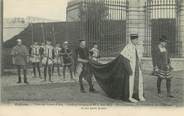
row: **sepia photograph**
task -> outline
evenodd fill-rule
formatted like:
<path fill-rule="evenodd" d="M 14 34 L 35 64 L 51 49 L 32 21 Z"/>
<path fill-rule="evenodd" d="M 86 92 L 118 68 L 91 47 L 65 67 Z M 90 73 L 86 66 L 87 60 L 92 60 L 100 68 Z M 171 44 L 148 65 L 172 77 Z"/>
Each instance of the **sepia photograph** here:
<path fill-rule="evenodd" d="M 2 32 L 1 41 L 1 92 L 0 96 L 2 105 L 52 105 L 87 106 L 89 105 L 96 106 L 151 107 L 169 107 L 182 108 L 184 105 L 184 0 L 1 0 L 1 34 Z M 90 107 L 81 107 L 85 109 Z"/>

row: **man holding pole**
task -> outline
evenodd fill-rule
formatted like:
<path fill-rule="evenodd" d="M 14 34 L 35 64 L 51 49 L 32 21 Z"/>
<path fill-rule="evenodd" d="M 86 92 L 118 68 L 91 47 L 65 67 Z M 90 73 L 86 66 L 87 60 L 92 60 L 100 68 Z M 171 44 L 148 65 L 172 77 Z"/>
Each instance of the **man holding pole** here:
<path fill-rule="evenodd" d="M 52 68 L 54 56 L 54 49 L 52 45 L 51 46 L 51 41 L 49 40 L 48 39 L 44 48 L 43 55 L 42 65 L 43 63 L 44 67 L 44 81 L 48 80 L 46 78 L 47 76 L 47 72 L 49 76 L 49 82 L 52 82 L 51 75 L 52 77 Z"/>

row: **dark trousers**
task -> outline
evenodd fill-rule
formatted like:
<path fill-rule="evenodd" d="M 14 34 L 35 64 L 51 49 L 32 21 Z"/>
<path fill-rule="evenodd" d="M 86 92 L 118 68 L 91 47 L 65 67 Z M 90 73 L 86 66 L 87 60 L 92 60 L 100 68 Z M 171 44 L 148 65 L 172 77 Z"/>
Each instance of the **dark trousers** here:
<path fill-rule="evenodd" d="M 83 83 L 83 78 L 85 78 L 89 85 L 89 90 L 94 90 L 92 82 L 92 73 L 90 69 L 89 64 L 85 63 L 84 62 L 82 69 L 82 70 L 79 76 L 80 89 L 83 90 L 84 90 Z"/>
<path fill-rule="evenodd" d="M 46 80 L 47 76 L 47 72 L 49 76 L 49 81 L 51 81 L 52 68 L 52 65 L 44 65 L 44 79 L 46 82 L 47 78 Z"/>
<path fill-rule="evenodd" d="M 24 81 L 24 83 L 27 83 L 27 71 L 26 66 L 21 65 L 17 65 L 18 79 L 18 83 L 21 83 L 21 69 L 23 69 Z"/>
<path fill-rule="evenodd" d="M 68 68 L 70 72 L 70 78 L 73 79 L 72 68 L 72 66 L 70 65 L 64 65 L 63 68 L 63 78 L 65 79 L 66 68 L 68 67 Z"/>
<path fill-rule="evenodd" d="M 40 65 L 38 61 L 37 63 L 32 63 L 33 67 L 34 78 L 35 76 L 36 78 L 36 67 L 39 74 L 39 77 L 41 77 Z"/>
<path fill-rule="evenodd" d="M 52 75 L 54 72 L 55 67 L 56 65 L 57 69 L 58 76 L 61 76 L 60 69 L 60 65 L 58 64 L 53 64 L 52 69 Z"/>
<path fill-rule="evenodd" d="M 166 81 L 167 94 L 170 94 L 171 92 L 171 80 L 172 79 L 169 78 L 165 79 Z M 161 92 L 161 83 L 163 79 L 163 78 L 158 77 L 157 81 L 157 85 L 158 93 L 159 95 Z"/>

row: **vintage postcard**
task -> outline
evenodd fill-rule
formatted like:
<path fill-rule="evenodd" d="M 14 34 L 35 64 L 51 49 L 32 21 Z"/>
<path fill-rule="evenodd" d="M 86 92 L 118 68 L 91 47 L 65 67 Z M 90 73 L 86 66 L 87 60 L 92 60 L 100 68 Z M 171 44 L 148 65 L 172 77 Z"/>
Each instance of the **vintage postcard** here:
<path fill-rule="evenodd" d="M 155 108 L 160 107 L 164 108 L 169 106 L 173 108 L 182 108 L 184 105 L 184 14 L 184 0 L 1 0 L 1 34 L 1 100 L 1 104 L 6 105 L 28 106 L 32 105 L 41 106 L 45 105 L 50 106 L 78 106 L 83 110 L 102 110 L 114 107 L 153 107 Z"/>

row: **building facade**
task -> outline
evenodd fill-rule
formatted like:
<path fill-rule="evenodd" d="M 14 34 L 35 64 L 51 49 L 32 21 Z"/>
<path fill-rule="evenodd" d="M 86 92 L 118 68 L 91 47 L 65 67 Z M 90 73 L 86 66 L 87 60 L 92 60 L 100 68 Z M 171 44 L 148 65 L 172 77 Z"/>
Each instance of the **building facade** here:
<path fill-rule="evenodd" d="M 151 55 L 155 52 L 154 49 L 158 43 L 160 41 L 158 41 L 161 35 L 166 35 L 169 41 L 169 50 L 171 54 L 171 57 L 177 58 L 181 58 L 184 57 L 184 39 L 181 37 L 184 37 L 183 33 L 184 33 L 183 24 L 184 26 L 184 19 L 183 0 L 73 0 L 68 3 L 67 12 L 67 21 L 70 22 L 79 22 L 82 20 L 79 15 L 80 13 L 80 9 L 83 8 L 85 9 L 86 5 L 91 3 L 89 2 L 104 2 L 105 6 L 109 7 L 108 8 L 108 14 L 106 18 L 105 17 L 106 22 L 108 20 L 110 25 L 112 21 L 115 21 L 124 22 L 119 24 L 124 27 L 122 31 L 126 30 L 126 31 L 125 35 L 121 36 L 122 38 L 120 39 L 125 39 L 127 44 L 128 40 L 129 42 L 129 37 L 130 33 L 137 33 L 141 39 L 140 44 L 140 48 L 142 49 L 142 53 L 144 57 L 151 57 Z M 107 33 L 109 36 L 115 33 L 117 33 L 111 30 L 110 34 Z M 111 38 L 113 42 L 116 39 L 112 38 Z M 118 33 L 116 36 L 120 35 L 122 33 Z M 92 38 L 89 42 L 94 40 Z M 118 43 L 117 46 L 119 46 Z"/>

